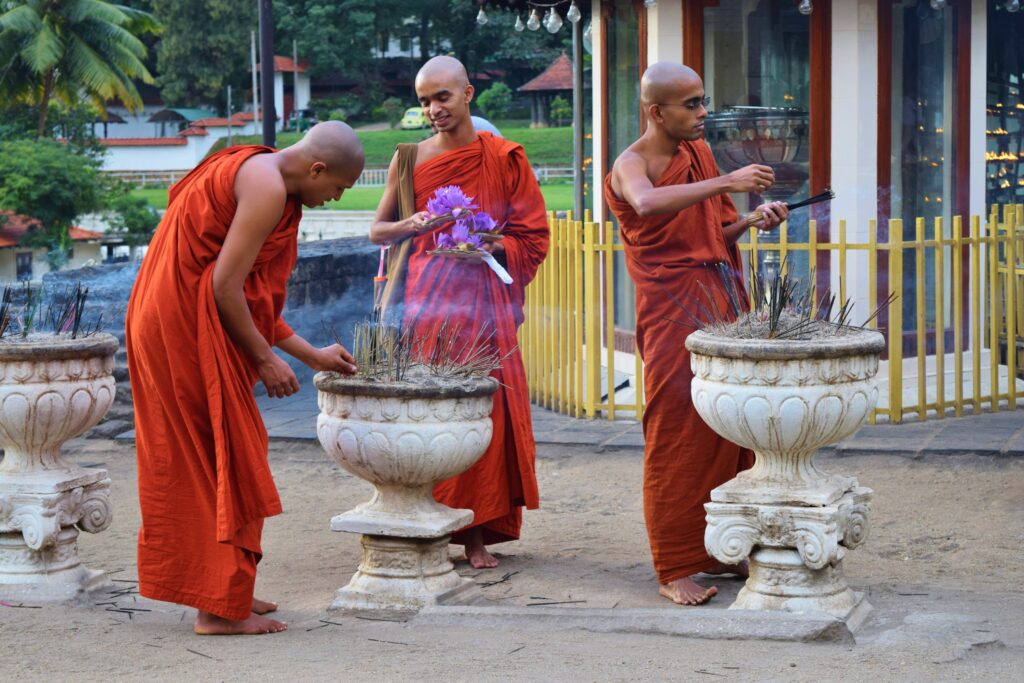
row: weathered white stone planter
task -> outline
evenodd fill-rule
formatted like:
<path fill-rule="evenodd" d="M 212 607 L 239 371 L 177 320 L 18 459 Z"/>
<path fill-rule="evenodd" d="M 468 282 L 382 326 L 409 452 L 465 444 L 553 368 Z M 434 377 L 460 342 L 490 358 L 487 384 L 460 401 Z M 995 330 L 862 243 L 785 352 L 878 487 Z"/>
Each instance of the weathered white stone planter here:
<path fill-rule="evenodd" d="M 362 562 L 348 585 L 338 590 L 332 609 L 414 610 L 429 604 L 464 604 L 478 599 L 480 593 L 471 580 L 462 579 L 454 570 L 447 551 L 450 533 L 473 522 L 473 512 L 446 507 L 436 502 L 431 492 L 436 483 L 465 471 L 479 459 L 489 445 L 492 433 L 490 414 L 497 383 L 488 377 L 440 384 L 426 379 L 395 383 L 373 382 L 321 372 L 314 379 L 319 392 L 318 438 L 329 455 L 347 471 L 373 484 L 376 490 L 371 500 L 331 519 L 331 529 L 362 534 Z"/>
<path fill-rule="evenodd" d="M 877 402 L 878 353 L 884 348 L 884 338 L 878 332 L 850 330 L 836 336 L 810 340 L 755 340 L 721 337 L 697 330 L 687 340 L 694 376 L 691 389 L 695 407 L 707 424 L 726 438 L 755 451 L 756 465 L 711 492 L 711 503 L 705 504 L 708 524 L 704 540 L 709 553 L 723 563 L 734 564 L 750 557 L 750 577 L 732 607 L 763 610 L 822 611 L 848 619 L 860 601 L 847 585 L 841 568 L 845 552 L 866 540 L 871 489 L 859 486 L 855 478 L 823 472 L 813 462 L 818 448 L 848 437 L 869 417 Z"/>
<path fill-rule="evenodd" d="M 64 442 L 94 427 L 110 408 L 114 397 L 113 359 L 119 343 L 109 334 L 98 334 L 79 339 L 41 335 L 24 341 L 5 339 L 0 345 L 0 446 L 6 451 L 0 466 L 0 598 L 40 601 L 64 601 L 99 587 L 103 582 L 103 573 L 85 568 L 78 558 L 77 541 L 79 530 L 97 533 L 111 525 L 110 481 L 105 470 L 79 466 L 64 459 L 60 452 Z"/>

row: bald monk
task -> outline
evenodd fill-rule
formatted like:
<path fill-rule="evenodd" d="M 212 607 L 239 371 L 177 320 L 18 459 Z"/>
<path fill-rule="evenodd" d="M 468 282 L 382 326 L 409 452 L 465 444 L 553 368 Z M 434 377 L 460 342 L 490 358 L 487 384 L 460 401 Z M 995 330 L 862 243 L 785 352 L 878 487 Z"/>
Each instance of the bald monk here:
<path fill-rule="evenodd" d="M 280 151 L 258 146 L 233 146 L 206 159 L 169 190 L 169 206 L 150 244 L 132 291 L 126 321 L 126 341 L 135 413 L 139 492 L 142 517 L 138 546 L 139 593 L 146 597 L 196 607 L 195 632 L 202 635 L 273 633 L 287 629 L 286 623 L 263 616 L 278 606 L 253 597 L 263 520 L 282 511 L 267 460 L 267 435 L 253 395 L 254 382 L 261 381 L 270 397 L 288 397 L 300 388 L 294 372 L 272 349 L 276 347 L 316 370 L 355 371 L 352 356 L 340 345 L 316 348 L 297 335 L 281 320 L 286 284 L 297 256 L 297 231 L 303 205 L 313 207 L 338 197 L 357 180 L 363 166 L 363 150 L 353 131 L 341 122 L 325 122 L 311 128 L 299 143 Z"/>
<path fill-rule="evenodd" d="M 415 80 L 416 93 L 437 134 L 419 144 L 413 176 L 416 214 L 399 217 L 397 156 L 392 160 L 384 193 L 371 228 L 370 239 L 379 244 L 392 244 L 412 238 L 405 292 L 404 324 L 416 334 L 430 334 L 442 320 L 461 325 L 463 340 L 470 341 L 483 331 L 496 330 L 495 341 L 504 366 L 492 374 L 500 383 L 492 409 L 493 438 L 482 459 L 464 473 L 435 487 L 435 499 L 451 507 L 473 509 L 475 519 L 470 527 L 454 533 L 452 542 L 464 545 L 468 561 L 474 568 L 490 568 L 499 563 L 485 546 L 520 538 L 523 506 L 534 510 L 539 504 L 534 464 L 535 450 L 525 372 L 515 333 L 523 318 L 524 291 L 548 251 L 548 228 L 544 201 L 522 146 L 474 129 L 468 108 L 475 91 L 461 62 L 449 57 L 434 57 L 423 66 Z M 437 232 L 450 229 L 450 224 L 427 228 L 426 204 L 439 186 L 458 185 L 504 228 L 504 239 L 485 246 L 515 279 L 512 285 L 504 285 L 490 269 L 480 263 L 430 255 Z"/>
<path fill-rule="evenodd" d="M 628 270 L 636 286 L 636 342 L 643 360 L 647 405 L 643 420 L 645 441 L 644 504 L 646 524 L 661 595 L 683 606 L 704 603 L 717 593 L 717 587 L 700 585 L 692 578 L 699 573 L 746 573 L 746 567 L 725 567 L 710 557 L 704 548 L 705 512 L 702 505 L 710 500 L 710 491 L 752 464 L 752 454 L 717 435 L 702 420 L 692 405 L 690 356 L 683 343 L 690 331 L 666 320 L 686 321 L 686 314 L 671 300 L 706 302 L 703 287 L 718 298 L 718 310 L 731 310 L 715 264 L 727 264 L 736 277 L 739 290 L 744 292 L 736 240 L 749 228 L 739 217 L 727 193 L 763 192 L 775 182 L 772 168 L 754 164 L 720 176 L 709 147 L 702 139 L 707 102 L 702 81 L 692 69 L 676 63 L 660 62 L 648 67 L 641 80 L 641 102 L 649 123 L 645 133 L 619 156 L 605 182 L 605 197 L 619 222 Z M 765 216 L 760 229 L 776 228 L 789 214 L 784 204 L 776 202 L 758 206 Z"/>

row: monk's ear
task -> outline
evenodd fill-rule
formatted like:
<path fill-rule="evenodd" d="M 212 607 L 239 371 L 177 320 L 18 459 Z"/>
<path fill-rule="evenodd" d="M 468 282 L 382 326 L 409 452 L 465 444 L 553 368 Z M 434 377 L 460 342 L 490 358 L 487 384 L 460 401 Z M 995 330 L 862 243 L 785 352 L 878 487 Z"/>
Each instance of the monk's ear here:
<path fill-rule="evenodd" d="M 327 167 L 325 163 L 321 161 L 317 161 L 310 165 L 309 172 L 310 176 L 314 179 L 318 177 L 323 173 L 327 171 Z"/>
<path fill-rule="evenodd" d="M 464 93 L 467 105 L 472 101 L 475 93 L 475 88 L 470 84 L 465 85 Z"/>
<path fill-rule="evenodd" d="M 647 106 L 647 111 L 648 119 L 653 122 L 662 123 L 663 121 L 662 111 L 659 104 L 652 103 Z"/>

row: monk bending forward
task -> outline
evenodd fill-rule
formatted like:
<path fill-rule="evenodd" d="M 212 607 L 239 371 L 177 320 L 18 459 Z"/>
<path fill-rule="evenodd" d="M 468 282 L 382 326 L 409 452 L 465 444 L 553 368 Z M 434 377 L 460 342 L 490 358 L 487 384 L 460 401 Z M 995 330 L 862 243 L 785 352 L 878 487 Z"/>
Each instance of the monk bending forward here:
<path fill-rule="evenodd" d="M 701 79 L 693 70 L 679 64 L 659 62 L 647 69 L 641 81 L 641 102 L 649 124 L 643 136 L 624 151 L 605 180 L 605 196 L 619 223 L 628 269 L 636 287 L 636 343 L 645 363 L 644 375 L 647 403 L 643 424 L 645 440 L 644 509 L 649 541 L 662 595 L 678 604 L 699 605 L 715 595 L 718 588 L 701 586 L 692 579 L 698 573 L 746 573 L 746 567 L 724 567 L 711 558 L 704 549 L 705 513 L 703 506 L 710 498 L 710 491 L 753 463 L 751 453 L 720 437 L 703 422 L 692 405 L 690 356 L 683 344 L 687 331 L 668 320 L 687 321 L 686 315 L 671 300 L 700 301 L 710 310 L 731 310 L 716 264 L 727 264 L 743 292 L 736 241 L 748 227 L 739 219 L 727 192 L 763 192 L 774 183 L 772 168 L 753 164 L 721 177 L 702 135 L 708 102 Z M 773 229 L 789 215 L 784 203 L 770 203 L 757 207 L 766 215 L 759 228 Z M 715 307 L 704 301 L 705 292 L 719 298 Z"/>
<path fill-rule="evenodd" d="M 275 346 L 317 370 L 355 371 L 351 354 L 339 345 L 316 349 L 296 334 L 281 320 L 286 284 L 297 256 L 297 232 L 302 205 L 315 206 L 338 197 L 357 180 L 363 165 L 363 150 L 351 129 L 338 121 L 315 125 L 299 143 L 282 151 L 257 146 L 231 147 L 205 160 L 169 191 L 169 205 L 144 258 L 130 300 L 126 323 L 126 341 L 135 412 L 141 525 L 138 546 L 139 593 L 146 597 L 196 607 L 196 634 L 261 634 L 286 630 L 286 623 L 263 616 L 278 606 L 253 597 L 263 520 L 282 511 L 267 459 L 267 435 L 252 392 L 258 379 L 271 397 L 286 397 L 299 389 L 291 367 L 271 350 Z"/>
<path fill-rule="evenodd" d="M 494 342 L 503 359 L 502 368 L 491 374 L 500 382 L 492 410 L 493 438 L 481 460 L 463 474 L 437 485 L 435 499 L 451 507 L 473 509 L 474 523 L 453 535 L 452 542 L 464 545 L 468 561 L 477 568 L 498 566 L 485 545 L 519 539 L 523 506 L 532 509 L 539 505 L 534 465 L 535 451 L 524 365 L 517 345 L 516 330 L 523 321 L 524 291 L 548 251 L 548 228 L 543 198 L 522 146 L 474 129 L 468 108 L 474 92 L 462 63 L 450 57 L 436 57 L 428 61 L 415 78 L 417 95 L 438 134 L 419 144 L 413 176 L 416 214 L 399 217 L 397 155 L 392 162 L 385 191 L 371 229 L 371 240 L 382 245 L 412 238 L 405 292 L 404 324 L 416 334 L 428 335 L 442 320 L 461 326 L 463 342 L 494 330 Z M 425 207 L 437 188 L 457 184 L 504 228 L 502 240 L 484 245 L 515 279 L 513 284 L 505 286 L 489 268 L 480 263 L 430 255 L 437 232 L 450 229 L 451 224 L 427 227 Z"/>

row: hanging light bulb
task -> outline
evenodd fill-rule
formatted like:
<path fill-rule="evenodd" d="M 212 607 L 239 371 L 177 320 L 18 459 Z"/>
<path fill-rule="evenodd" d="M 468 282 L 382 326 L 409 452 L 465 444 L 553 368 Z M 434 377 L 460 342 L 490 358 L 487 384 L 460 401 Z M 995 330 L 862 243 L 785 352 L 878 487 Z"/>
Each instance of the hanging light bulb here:
<path fill-rule="evenodd" d="M 806 15 L 811 15 L 813 8 L 811 0 L 801 0 L 798 6 L 798 10 L 801 14 Z"/>
<path fill-rule="evenodd" d="M 657 0 L 644 0 L 644 4 L 645 8 L 650 9 L 654 8 L 657 4 Z"/>
<path fill-rule="evenodd" d="M 524 31 L 525 25 L 521 18 L 521 16 L 517 15 L 516 21 L 514 25 L 514 30 L 518 32 Z"/>
<path fill-rule="evenodd" d="M 570 22 L 574 24 L 579 22 L 582 16 L 582 15 L 576 4 L 575 0 L 573 0 L 569 9 L 567 12 L 566 17 Z"/>
<path fill-rule="evenodd" d="M 552 34 L 557 33 L 564 23 L 560 16 L 556 11 L 554 7 L 551 7 L 546 25 L 547 31 Z"/>
<path fill-rule="evenodd" d="M 1008 0 L 1004 6 L 1008 12 L 1013 13 L 1017 12 L 1020 8 L 1020 4 L 1019 0 Z"/>
<path fill-rule="evenodd" d="M 483 26 L 487 24 L 489 20 L 482 4 L 476 18 L 477 25 Z"/>
<path fill-rule="evenodd" d="M 527 22 L 526 25 L 527 28 L 532 31 L 537 31 L 540 27 L 540 20 L 538 16 L 538 9 L 533 9 Z"/>
<path fill-rule="evenodd" d="M 930 4 L 931 8 L 935 10 L 939 10 L 943 9 L 946 5 L 946 0 L 930 0 Z"/>
<path fill-rule="evenodd" d="M 592 22 L 588 20 L 588 23 L 585 27 L 582 33 L 582 40 L 584 48 L 588 54 L 592 54 Z"/>

